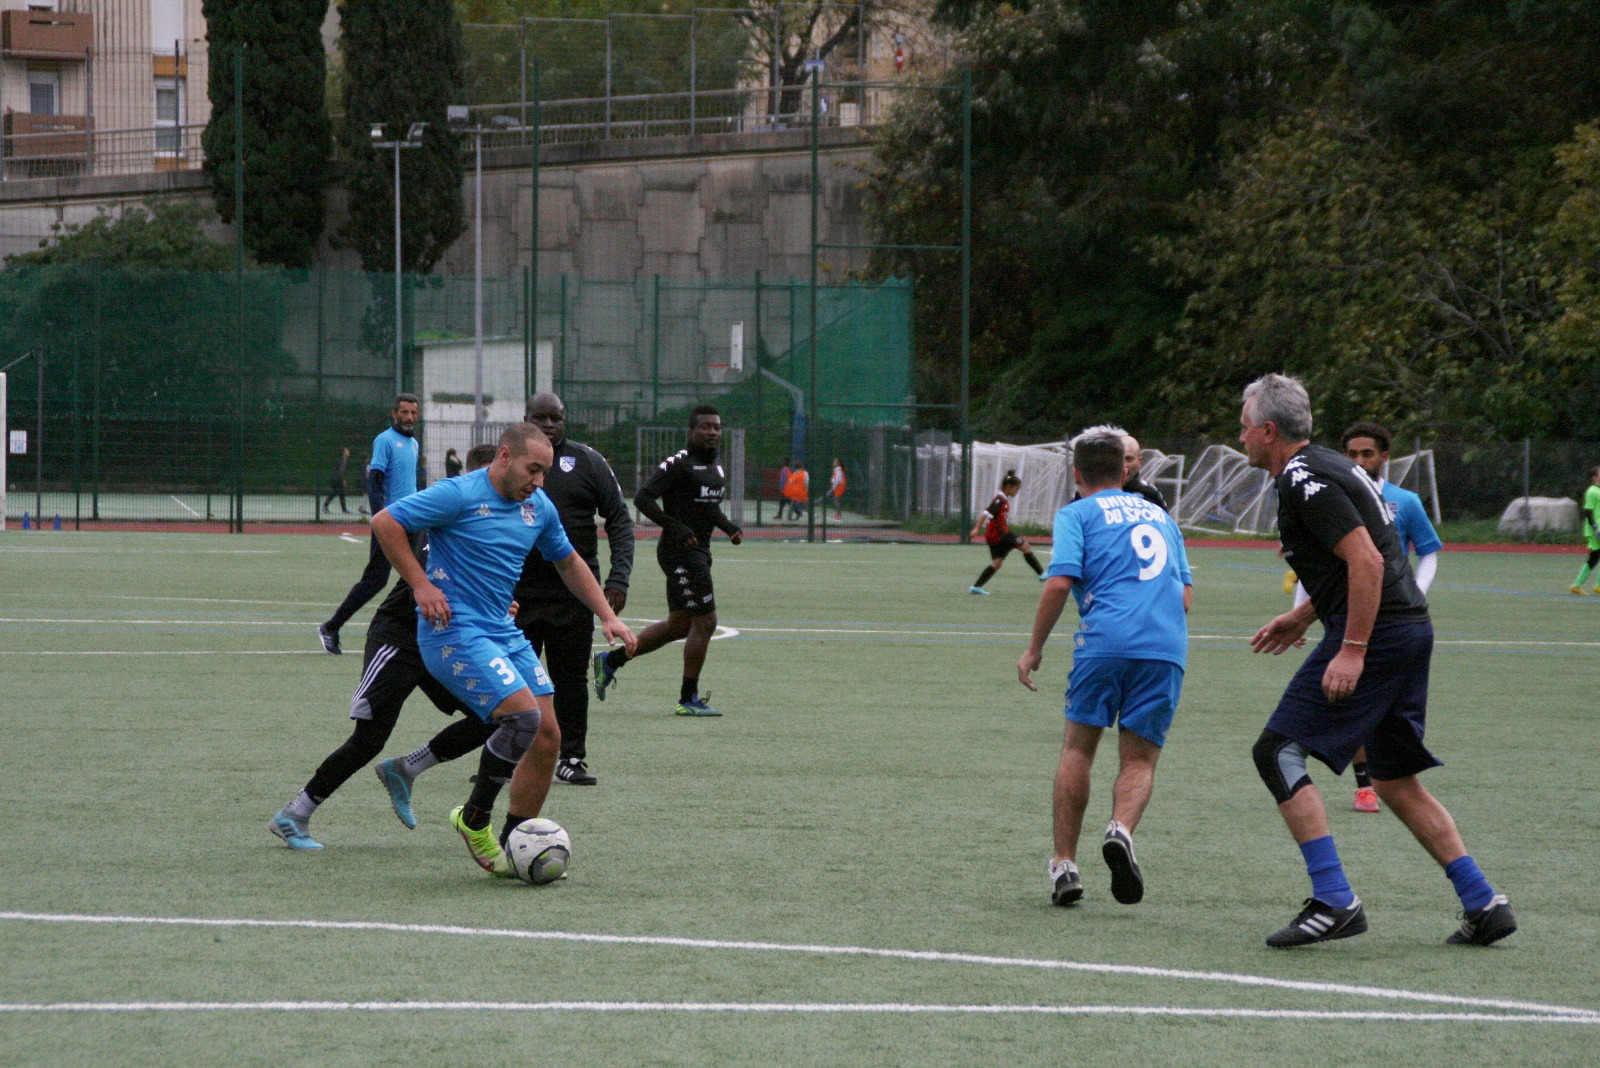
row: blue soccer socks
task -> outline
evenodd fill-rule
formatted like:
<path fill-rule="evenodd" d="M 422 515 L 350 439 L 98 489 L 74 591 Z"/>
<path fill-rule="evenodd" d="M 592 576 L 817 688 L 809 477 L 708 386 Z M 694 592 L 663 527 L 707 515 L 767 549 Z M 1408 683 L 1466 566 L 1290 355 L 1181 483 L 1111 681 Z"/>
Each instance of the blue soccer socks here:
<path fill-rule="evenodd" d="M 1446 865 L 1444 871 L 1451 882 L 1466 912 L 1475 912 L 1486 908 L 1495 896 L 1495 892 L 1470 855 L 1465 855 Z"/>
<path fill-rule="evenodd" d="M 1342 868 L 1333 838 L 1329 835 L 1300 844 L 1300 846 L 1313 887 L 1313 897 L 1317 900 L 1340 909 L 1349 908 L 1355 896 Z"/>

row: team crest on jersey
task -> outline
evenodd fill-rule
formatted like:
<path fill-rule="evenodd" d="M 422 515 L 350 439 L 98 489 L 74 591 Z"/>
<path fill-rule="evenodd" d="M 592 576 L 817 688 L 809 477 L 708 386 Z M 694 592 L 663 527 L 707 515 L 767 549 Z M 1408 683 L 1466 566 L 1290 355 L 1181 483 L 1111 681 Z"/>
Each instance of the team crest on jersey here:
<path fill-rule="evenodd" d="M 524 523 L 529 526 L 533 526 L 537 519 L 537 506 L 532 500 L 521 503 L 521 516 Z"/>
<path fill-rule="evenodd" d="M 572 456 L 562 456 L 559 461 L 559 465 L 562 471 L 567 472 L 572 472 L 575 468 L 576 458 Z"/>
<path fill-rule="evenodd" d="M 476 514 L 481 517 L 489 517 L 492 513 L 490 506 L 487 504 L 481 504 L 478 508 Z"/>

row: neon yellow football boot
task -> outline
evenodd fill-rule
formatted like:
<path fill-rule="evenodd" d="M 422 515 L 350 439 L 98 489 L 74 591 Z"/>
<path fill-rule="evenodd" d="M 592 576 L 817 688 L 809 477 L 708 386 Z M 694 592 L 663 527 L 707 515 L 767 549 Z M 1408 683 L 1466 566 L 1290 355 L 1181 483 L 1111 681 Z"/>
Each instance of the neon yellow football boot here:
<path fill-rule="evenodd" d="M 515 874 L 509 860 L 501 849 L 493 831 L 488 827 L 474 830 L 464 822 L 463 815 L 464 806 L 458 806 L 449 813 L 449 822 L 462 836 L 473 859 L 484 871 L 496 878 L 512 878 Z"/>

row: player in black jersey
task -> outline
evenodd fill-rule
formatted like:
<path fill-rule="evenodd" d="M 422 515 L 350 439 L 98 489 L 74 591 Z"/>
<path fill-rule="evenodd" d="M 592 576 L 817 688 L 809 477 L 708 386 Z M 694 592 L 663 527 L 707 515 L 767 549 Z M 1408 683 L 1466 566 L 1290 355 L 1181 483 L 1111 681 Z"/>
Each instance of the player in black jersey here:
<path fill-rule="evenodd" d="M 1000 483 L 999 492 L 979 516 L 969 536 L 970 541 L 983 535 L 992 560 L 969 588 L 969 593 L 987 595 L 986 584 L 998 571 L 1011 551 L 1020 549 L 1026 561 L 1042 582 L 1045 578 L 1044 571 L 1027 541 L 1015 534 L 1010 528 L 1008 519 L 1011 502 L 1021 488 L 1021 480 L 1014 470 L 1007 470 Z"/>
<path fill-rule="evenodd" d="M 356 723 L 348 740 L 325 759 L 298 795 L 269 821 L 269 830 L 295 850 L 318 850 L 324 847 L 309 834 L 308 823 L 316 808 L 353 775 L 380 754 L 395 725 L 405 700 L 419 687 L 445 715 L 467 711 L 448 690 L 428 673 L 419 654 L 416 637 L 416 607 L 410 586 L 401 579 L 394 586 L 369 623 L 361 679 L 351 701 L 350 716 Z M 403 757 L 384 761 L 377 770 L 399 817 L 409 829 L 417 826 L 409 804 L 411 780 L 428 767 L 463 756 L 483 744 L 496 728 L 471 714 L 450 724 L 426 744 Z M 487 465 L 495 458 L 495 445 L 474 446 L 467 458 L 468 471 Z M 511 765 L 507 762 L 504 776 L 509 779 Z M 424 549 L 415 547 L 420 560 Z"/>
<path fill-rule="evenodd" d="M 1296 918 L 1266 940 L 1271 947 L 1284 948 L 1361 934 L 1368 929 L 1365 914 L 1342 869 L 1321 796 L 1306 771 L 1307 757 L 1315 757 L 1339 775 L 1363 746 L 1377 794 L 1443 868 L 1462 902 L 1463 922 L 1449 943 L 1488 945 L 1517 929 L 1505 895 L 1496 894 L 1465 848 L 1451 815 L 1418 780 L 1417 774 L 1440 763 L 1423 744 L 1433 634 L 1426 601 L 1417 586 L 1389 512 L 1371 478 L 1340 453 L 1310 443 L 1312 424 L 1308 395 L 1297 380 L 1273 373 L 1255 381 L 1244 392 L 1240 439 L 1251 464 L 1275 476 L 1283 554 L 1304 585 L 1311 599 L 1263 626 L 1251 640 L 1254 651 L 1277 654 L 1299 645 L 1314 618 L 1324 622 L 1325 638 L 1300 666 L 1254 747 L 1254 760 L 1305 860 L 1314 891 Z"/>
<path fill-rule="evenodd" d="M 721 529 L 735 546 L 742 542 L 742 530 L 720 510 L 725 488 L 725 474 L 716 457 L 722 429 L 720 416 L 715 407 L 702 403 L 690 415 L 688 447 L 663 461 L 634 499 L 640 513 L 662 527 L 656 557 L 667 579 L 668 617 L 643 629 L 632 657 L 620 648 L 593 656 L 596 695 L 602 701 L 618 670 L 630 660 L 685 638 L 683 679 L 676 714 L 686 716 L 721 716 L 698 694 L 698 681 L 717 622 L 711 568 L 710 542 L 713 529 Z"/>
<path fill-rule="evenodd" d="M 1162 494 L 1155 486 L 1143 480 L 1139 474 L 1142 467 L 1142 452 L 1139 441 L 1131 435 L 1124 434 L 1124 491 L 1137 494 L 1164 510 L 1170 511 Z"/>

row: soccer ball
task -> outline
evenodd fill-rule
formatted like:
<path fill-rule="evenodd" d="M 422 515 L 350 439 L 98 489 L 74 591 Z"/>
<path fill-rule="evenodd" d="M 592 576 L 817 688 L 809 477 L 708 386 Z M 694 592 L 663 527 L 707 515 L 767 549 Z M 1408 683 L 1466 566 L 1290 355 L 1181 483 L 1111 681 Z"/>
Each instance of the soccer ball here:
<path fill-rule="evenodd" d="M 507 839 L 506 846 L 515 872 L 519 879 L 531 885 L 542 885 L 558 880 L 565 874 L 570 860 L 571 848 L 570 838 L 565 830 L 552 820 L 536 818 L 524 821 L 512 830 Z"/>

